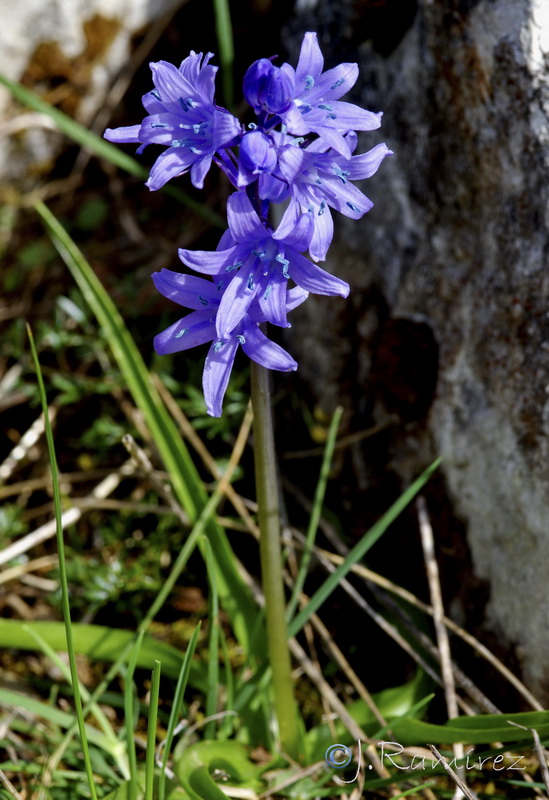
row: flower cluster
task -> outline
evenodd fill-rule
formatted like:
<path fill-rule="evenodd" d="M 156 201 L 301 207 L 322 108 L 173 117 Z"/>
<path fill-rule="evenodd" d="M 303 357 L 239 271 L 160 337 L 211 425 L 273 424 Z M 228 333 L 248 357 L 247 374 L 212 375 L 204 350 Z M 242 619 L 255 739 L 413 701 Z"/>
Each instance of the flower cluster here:
<path fill-rule="evenodd" d="M 214 252 L 179 250 L 182 263 L 209 278 L 164 270 L 152 276 L 157 290 L 192 312 L 155 337 L 155 349 L 162 354 L 177 352 L 212 341 L 204 369 L 203 386 L 208 413 L 218 417 L 238 345 L 253 360 L 270 369 L 286 371 L 298 368 L 293 358 L 264 334 L 260 327 L 264 322 L 288 328 L 287 313 L 304 301 L 309 293 L 348 296 L 349 284 L 321 269 L 316 262 L 325 260 L 333 235 L 332 209 L 358 220 L 372 207 L 372 203 L 353 182 L 372 176 L 390 151 L 384 143 L 356 156 L 357 132 L 379 129 L 382 116 L 339 99 L 357 82 L 358 66 L 347 62 L 324 72 L 324 60 L 314 32 L 305 34 L 296 69 L 286 63 L 277 68 L 270 59 L 259 59 L 247 70 L 243 83 L 244 98 L 256 113 L 256 121 L 245 128 L 230 112 L 214 103 L 216 67 L 209 64 L 211 54 L 191 53 L 178 68 L 164 61 L 151 64 L 154 88 L 142 98 L 148 116 L 138 125 L 107 130 L 104 137 L 114 142 L 139 144 L 138 153 L 151 143 L 166 147 L 152 167 L 146 186 L 155 191 L 173 178 L 190 171 L 191 184 L 200 189 L 213 163 L 227 175 L 235 190 L 227 202 L 228 227 Z M 285 203 L 285 209 L 276 230 L 269 221 L 270 204 Z"/>

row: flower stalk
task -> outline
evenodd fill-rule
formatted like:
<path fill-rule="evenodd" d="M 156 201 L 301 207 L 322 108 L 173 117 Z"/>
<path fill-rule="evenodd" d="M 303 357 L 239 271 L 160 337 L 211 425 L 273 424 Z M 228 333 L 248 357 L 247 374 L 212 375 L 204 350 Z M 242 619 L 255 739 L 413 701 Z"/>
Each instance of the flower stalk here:
<path fill-rule="evenodd" d="M 264 367 L 251 361 L 251 395 L 254 418 L 254 447 L 256 492 L 259 511 L 261 573 L 264 597 L 269 658 L 272 674 L 275 713 L 278 724 L 280 743 L 283 751 L 296 761 L 301 760 L 302 754 L 301 739 L 296 701 L 294 696 L 286 620 L 286 611 L 282 572 L 279 502 L 273 423 L 271 409 L 270 380 L 269 371 Z"/>

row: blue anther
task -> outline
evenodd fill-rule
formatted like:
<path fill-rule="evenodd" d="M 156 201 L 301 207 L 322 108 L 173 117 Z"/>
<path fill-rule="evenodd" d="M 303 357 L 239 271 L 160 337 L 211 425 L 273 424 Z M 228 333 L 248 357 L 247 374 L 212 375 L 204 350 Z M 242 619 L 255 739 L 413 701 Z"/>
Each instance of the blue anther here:
<path fill-rule="evenodd" d="M 319 103 L 318 108 L 322 110 L 331 111 L 333 110 L 333 106 L 332 106 L 328 104 L 320 104 Z"/>
<path fill-rule="evenodd" d="M 186 112 L 189 110 L 189 106 L 187 102 L 181 97 L 177 99 L 182 109 Z"/>
<path fill-rule="evenodd" d="M 313 87 L 315 82 L 313 76 L 309 75 L 308 74 L 305 78 L 305 90 L 309 90 Z"/>
<path fill-rule="evenodd" d="M 150 93 L 151 96 L 158 101 L 161 101 L 161 98 L 159 93 L 156 89 L 152 89 Z"/>
<path fill-rule="evenodd" d="M 216 287 L 218 291 L 221 291 L 222 287 L 223 287 L 224 283 L 221 279 L 217 284 L 217 286 Z"/>
<path fill-rule="evenodd" d="M 225 269 L 226 272 L 230 272 L 238 269 L 242 266 L 243 262 L 239 261 L 232 265 L 227 266 Z"/>
<path fill-rule="evenodd" d="M 158 123 L 151 123 L 151 128 L 165 128 L 169 126 L 165 123 L 160 123 L 156 122 Z"/>
<path fill-rule="evenodd" d="M 256 130 L 258 126 L 257 125 L 256 123 L 252 122 L 248 124 L 248 129 L 251 130 Z"/>
<path fill-rule="evenodd" d="M 342 180 L 343 184 L 346 184 L 348 176 L 350 175 L 350 171 L 348 170 L 342 170 L 338 165 L 334 165 L 333 170 L 334 174 Z"/>
<path fill-rule="evenodd" d="M 323 200 L 322 199 L 320 206 L 319 205 L 318 216 L 324 215 L 322 214 L 324 213 L 326 206 L 326 202 Z"/>
<path fill-rule="evenodd" d="M 239 343 L 242 345 L 244 344 L 246 340 L 245 336 L 241 334 L 237 334 L 236 337 Z"/>
<path fill-rule="evenodd" d="M 208 300 L 204 297 L 202 295 L 198 295 L 198 298 L 200 301 L 204 306 L 208 305 Z"/>
<path fill-rule="evenodd" d="M 186 328 L 183 328 L 183 329 L 176 334 L 175 334 L 174 338 L 178 339 L 185 335 L 188 331 L 190 329 Z"/>
<path fill-rule="evenodd" d="M 252 250 L 252 252 L 256 257 L 260 258 L 264 258 L 266 253 L 266 251 L 264 251 Z"/>
<path fill-rule="evenodd" d="M 355 204 L 349 201 L 347 201 L 346 204 L 350 209 L 356 213 L 361 213 L 361 209 Z"/>
<path fill-rule="evenodd" d="M 251 274 L 248 279 L 247 286 L 247 287 L 249 290 L 253 290 L 254 286 L 253 277 Z"/>
<path fill-rule="evenodd" d="M 282 254 L 278 254 L 275 258 L 275 260 L 282 264 L 283 268 L 282 273 L 283 271 L 283 277 L 287 278 L 291 277 L 289 275 L 288 269 L 289 265 L 289 261 L 282 256 Z"/>
<path fill-rule="evenodd" d="M 225 342 L 221 340 L 219 340 L 214 344 L 213 349 L 214 353 L 216 353 L 224 346 Z"/>
<path fill-rule="evenodd" d="M 336 89 L 340 86 L 345 82 L 345 78 L 341 78 L 337 80 L 330 88 L 332 91 Z"/>
<path fill-rule="evenodd" d="M 273 288 L 272 284 L 269 284 L 266 289 L 263 296 L 263 299 L 266 301 L 271 293 Z"/>
<path fill-rule="evenodd" d="M 331 119 L 333 120 L 337 119 L 337 115 L 334 113 L 332 112 L 327 115 L 328 120 L 329 119 Z"/>

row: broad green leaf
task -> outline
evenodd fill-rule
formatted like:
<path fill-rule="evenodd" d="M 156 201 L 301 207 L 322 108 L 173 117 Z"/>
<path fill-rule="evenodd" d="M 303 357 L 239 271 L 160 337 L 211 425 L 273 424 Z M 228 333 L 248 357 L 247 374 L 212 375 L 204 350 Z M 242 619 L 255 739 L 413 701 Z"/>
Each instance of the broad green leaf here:
<path fill-rule="evenodd" d="M 73 623 L 73 641 L 75 651 L 99 661 L 113 662 L 135 637 L 134 633 L 102 626 Z M 59 622 L 39 621 L 32 621 L 25 623 L 26 630 L 22 628 L 20 620 L 0 619 L 0 648 L 11 648 L 25 650 L 34 650 L 39 649 L 29 630 L 35 630 L 55 651 L 66 651 L 65 625 Z M 164 674 L 177 680 L 184 660 L 184 654 L 169 644 L 156 640 L 149 636 L 145 636 L 137 660 L 137 666 L 141 668 L 152 669 L 155 659 L 161 660 Z M 207 691 L 207 678 L 206 669 L 196 661 L 190 661 L 189 682 L 198 690 Z"/>
<path fill-rule="evenodd" d="M 260 790 L 261 785 L 258 779 L 261 770 L 249 760 L 246 749 L 239 743 L 232 741 L 203 741 L 183 749 L 181 742 L 176 749 L 175 772 L 192 800 L 226 800 L 226 795 L 221 790 L 212 776 L 213 770 L 220 770 L 226 778 L 223 782 L 226 787 L 236 786 Z"/>
<path fill-rule="evenodd" d="M 76 721 L 76 716 L 36 699 L 12 690 L 0 689 L 0 705 L 7 708 L 24 709 L 37 717 L 45 720 L 64 729 L 72 727 Z M 112 749 L 112 739 L 90 725 L 85 725 L 86 735 L 88 740 L 107 752 Z"/>

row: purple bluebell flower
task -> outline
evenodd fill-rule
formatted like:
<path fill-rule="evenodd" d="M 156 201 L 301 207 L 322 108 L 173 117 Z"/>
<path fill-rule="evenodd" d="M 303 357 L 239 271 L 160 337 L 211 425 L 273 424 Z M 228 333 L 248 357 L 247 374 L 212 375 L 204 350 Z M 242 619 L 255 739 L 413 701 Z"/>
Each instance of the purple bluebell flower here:
<path fill-rule="evenodd" d="M 248 357 L 266 368 L 281 371 L 294 371 L 298 368 L 295 360 L 281 347 L 267 338 L 258 326 L 266 319 L 258 304 L 253 304 L 232 331 L 224 337 L 219 337 L 216 328 L 216 316 L 228 283 L 227 279 L 222 278 L 211 281 L 195 276 L 176 273 L 165 268 L 151 276 L 160 294 L 193 311 L 154 337 L 155 350 L 162 355 L 182 351 L 212 341 L 206 360 L 203 376 L 203 389 L 208 413 L 213 416 L 220 416 L 222 412 L 222 403 L 229 379 L 237 349 L 240 345 Z M 290 311 L 305 300 L 309 293 L 297 287 L 287 291 L 285 297 L 286 311 Z"/>
<path fill-rule="evenodd" d="M 216 251 L 195 251 L 180 249 L 179 255 L 182 262 L 198 272 L 228 279 L 216 316 L 216 328 L 219 339 L 224 339 L 235 330 L 254 302 L 258 304 L 266 321 L 283 327 L 287 326 L 286 313 L 287 307 L 286 298 L 289 279 L 306 291 L 318 294 L 348 296 L 349 284 L 329 274 L 301 254 L 308 249 L 313 231 L 313 221 L 310 214 L 301 215 L 292 230 L 281 235 L 263 224 L 245 192 L 235 192 L 229 198 L 227 206 L 229 228 L 224 235 Z"/>
<path fill-rule="evenodd" d="M 152 168 L 146 185 L 152 190 L 160 189 L 168 180 L 190 171 L 192 184 L 197 188 L 202 188 L 205 177 L 217 152 L 238 142 L 242 131 L 241 123 L 226 110 L 214 104 L 216 67 L 209 65 L 210 52 L 203 59 L 203 54 L 192 51 L 178 68 L 167 62 L 161 61 L 150 64 L 155 88 L 144 96 L 142 101 L 148 115 L 141 124 L 105 130 L 104 137 L 111 142 L 140 144 L 139 153 L 149 144 L 165 145 L 168 149 L 158 157 Z"/>
<path fill-rule="evenodd" d="M 295 87 L 292 75 L 273 65 L 269 59 L 263 58 L 253 63 L 246 72 L 243 83 L 243 93 L 248 104 L 259 114 L 263 111 L 274 115 L 279 114 L 288 110 L 294 98 Z"/>
<path fill-rule="evenodd" d="M 275 168 L 277 164 L 277 153 L 272 137 L 259 130 L 253 130 L 244 134 L 240 142 L 237 187 L 246 186 L 258 179 L 260 175 L 265 173 L 270 174 Z"/>
<path fill-rule="evenodd" d="M 358 65 L 354 63 L 344 63 L 323 73 L 324 61 L 317 39 L 316 33 L 308 32 L 304 37 L 296 70 L 286 63 L 280 68 L 288 78 L 294 82 L 295 90 L 293 101 L 288 110 L 278 113 L 291 135 L 304 136 L 310 133 L 316 133 L 325 143 L 346 158 L 350 158 L 351 152 L 343 135 L 349 131 L 370 131 L 380 127 L 382 114 L 368 111 L 350 103 L 340 102 L 339 98 L 349 91 L 356 82 L 358 75 Z"/>
<path fill-rule="evenodd" d="M 333 237 L 333 222 L 330 210 L 332 208 L 353 219 L 359 219 L 373 207 L 373 202 L 351 182 L 371 177 L 377 170 L 385 157 L 392 154 L 385 144 L 379 144 L 367 153 L 346 158 L 332 149 L 326 152 L 327 148 L 321 139 L 317 139 L 304 150 L 297 144 L 284 144 L 279 150 L 277 172 L 260 180 L 260 196 L 264 199 L 274 199 L 281 200 L 290 197 L 290 201 L 278 228 L 278 235 L 283 236 L 294 228 L 302 213 L 310 213 L 313 221 L 313 232 L 309 247 L 310 256 L 314 261 L 324 260 Z M 351 132 L 345 138 L 351 152 L 355 151 L 357 140 L 356 133 Z M 285 194 L 281 193 L 281 183 L 287 188 Z"/>

